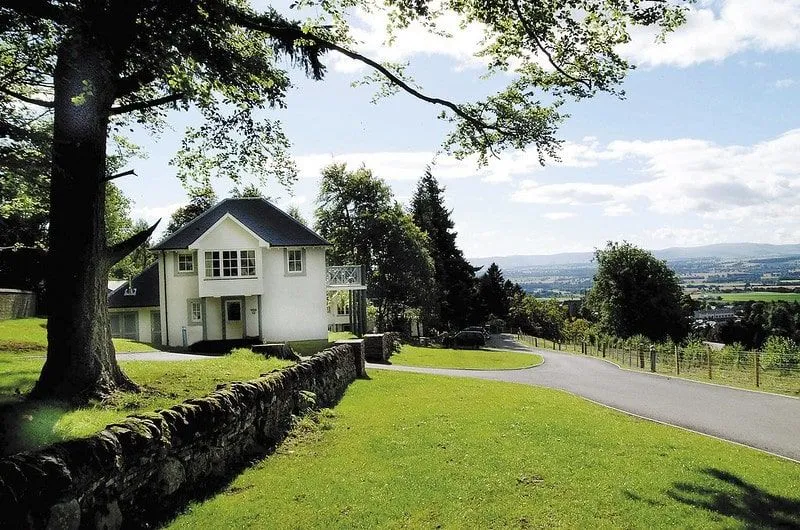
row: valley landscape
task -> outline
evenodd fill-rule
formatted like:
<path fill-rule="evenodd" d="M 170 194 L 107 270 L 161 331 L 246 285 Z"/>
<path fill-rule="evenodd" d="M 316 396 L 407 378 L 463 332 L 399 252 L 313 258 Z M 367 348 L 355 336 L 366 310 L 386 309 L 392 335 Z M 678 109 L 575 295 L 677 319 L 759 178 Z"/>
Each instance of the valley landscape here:
<path fill-rule="evenodd" d="M 741 301 L 800 301 L 800 245 L 773 245 L 749 243 L 711 245 L 696 247 L 676 247 L 653 251 L 654 256 L 663 260 L 678 274 L 682 288 L 695 297 L 734 302 Z M 591 252 L 545 255 L 524 255 L 472 258 L 468 261 L 475 266 L 487 267 L 494 262 L 502 269 L 506 278 L 517 283 L 527 292 L 541 298 L 573 299 L 582 296 L 592 285 L 592 279 L 597 267 Z"/>

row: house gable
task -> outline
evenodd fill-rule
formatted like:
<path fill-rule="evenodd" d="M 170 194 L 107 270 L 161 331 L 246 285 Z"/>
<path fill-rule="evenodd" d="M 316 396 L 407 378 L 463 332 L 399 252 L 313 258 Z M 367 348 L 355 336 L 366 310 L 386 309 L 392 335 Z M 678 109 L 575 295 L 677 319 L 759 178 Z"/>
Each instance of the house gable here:
<path fill-rule="evenodd" d="M 230 213 L 226 213 L 203 234 L 191 244 L 187 248 L 200 250 L 205 249 L 229 249 L 248 248 L 267 247 L 270 245 Z"/>

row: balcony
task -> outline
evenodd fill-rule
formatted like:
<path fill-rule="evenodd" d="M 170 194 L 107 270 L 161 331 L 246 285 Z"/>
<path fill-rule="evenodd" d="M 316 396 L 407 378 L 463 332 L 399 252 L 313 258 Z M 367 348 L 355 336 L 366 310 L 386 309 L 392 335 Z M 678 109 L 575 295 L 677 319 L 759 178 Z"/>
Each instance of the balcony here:
<path fill-rule="evenodd" d="M 362 290 L 366 289 L 366 285 L 361 265 L 344 265 L 342 266 L 331 266 L 327 267 L 326 282 L 327 289 L 332 291 L 337 290 Z"/>

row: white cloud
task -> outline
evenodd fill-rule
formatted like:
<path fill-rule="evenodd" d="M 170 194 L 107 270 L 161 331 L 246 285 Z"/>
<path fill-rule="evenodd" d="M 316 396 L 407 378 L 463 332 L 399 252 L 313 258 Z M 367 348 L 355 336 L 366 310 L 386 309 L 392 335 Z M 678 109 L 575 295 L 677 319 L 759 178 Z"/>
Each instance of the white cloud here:
<path fill-rule="evenodd" d="M 650 141 L 614 141 L 605 146 L 594 146 L 587 152 L 586 159 L 624 161 L 640 168 L 640 172 L 626 172 L 631 176 L 628 182 L 611 184 L 577 181 L 554 184 L 542 184 L 529 180 L 522 181 L 511 195 L 513 201 L 538 204 L 591 205 L 603 208 L 605 216 L 631 214 L 631 205 L 639 204 L 659 214 L 672 215 L 694 214 L 710 220 L 757 224 L 800 222 L 800 129 L 795 129 L 775 138 L 749 146 L 723 146 L 703 140 L 685 139 Z"/>
<path fill-rule="evenodd" d="M 135 207 L 131 209 L 131 217 L 134 219 L 143 219 L 150 224 L 151 224 L 160 219 L 162 220 L 159 228 L 165 228 L 171 215 L 178 209 L 186 205 L 186 202 L 179 202 L 160 206 L 155 206 Z"/>
<path fill-rule="evenodd" d="M 790 88 L 796 84 L 796 81 L 793 79 L 779 79 L 781 80 L 777 80 L 774 84 L 775 88 L 780 89 L 785 89 Z"/>
<path fill-rule="evenodd" d="M 575 217 L 577 215 L 573 212 L 553 212 L 549 213 L 542 214 L 543 218 L 551 220 L 562 220 Z"/>
<path fill-rule="evenodd" d="M 359 52 L 381 62 L 402 62 L 413 56 L 419 55 L 430 56 L 437 55 L 450 57 L 455 60 L 458 69 L 486 65 L 486 60 L 475 56 L 475 52 L 482 48 L 483 26 L 477 23 L 470 23 L 462 27 L 462 19 L 450 11 L 437 19 L 436 28 L 441 34 L 434 33 L 418 22 L 414 22 L 406 29 L 397 31 L 391 44 L 387 43 L 388 36 L 386 30 L 389 20 L 385 10 L 375 8 L 368 12 L 360 8 L 352 14 L 351 35 L 356 42 L 354 49 Z M 333 68 L 337 71 L 345 73 L 359 72 L 365 68 L 363 64 L 340 55 L 336 55 L 333 61 Z"/>
<path fill-rule="evenodd" d="M 800 0 L 715 0 L 691 8 L 685 25 L 667 36 L 666 44 L 656 43 L 654 30 L 637 27 L 632 33 L 632 41 L 622 48 L 622 53 L 637 64 L 650 67 L 665 65 L 684 67 L 710 61 L 720 61 L 742 51 L 788 51 L 800 49 Z"/>

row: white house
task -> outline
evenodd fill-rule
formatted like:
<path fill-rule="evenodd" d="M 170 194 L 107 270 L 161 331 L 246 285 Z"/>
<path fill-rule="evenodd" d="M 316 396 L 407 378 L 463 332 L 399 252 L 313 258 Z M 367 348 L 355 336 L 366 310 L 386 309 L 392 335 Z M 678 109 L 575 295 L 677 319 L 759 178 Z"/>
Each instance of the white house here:
<path fill-rule="evenodd" d="M 184 347 L 206 340 L 230 340 L 252 338 L 266 343 L 327 338 L 326 267 L 326 251 L 329 243 L 305 226 L 264 199 L 242 198 L 222 201 L 152 248 L 158 255 L 157 264 L 111 294 L 109 300 L 113 332 L 119 336 L 137 337 L 142 342 L 154 342 L 160 338 L 164 345 Z M 155 300 L 141 294 L 157 291 L 157 304 L 151 305 Z M 153 279 L 158 280 L 155 289 L 150 285 Z"/>

